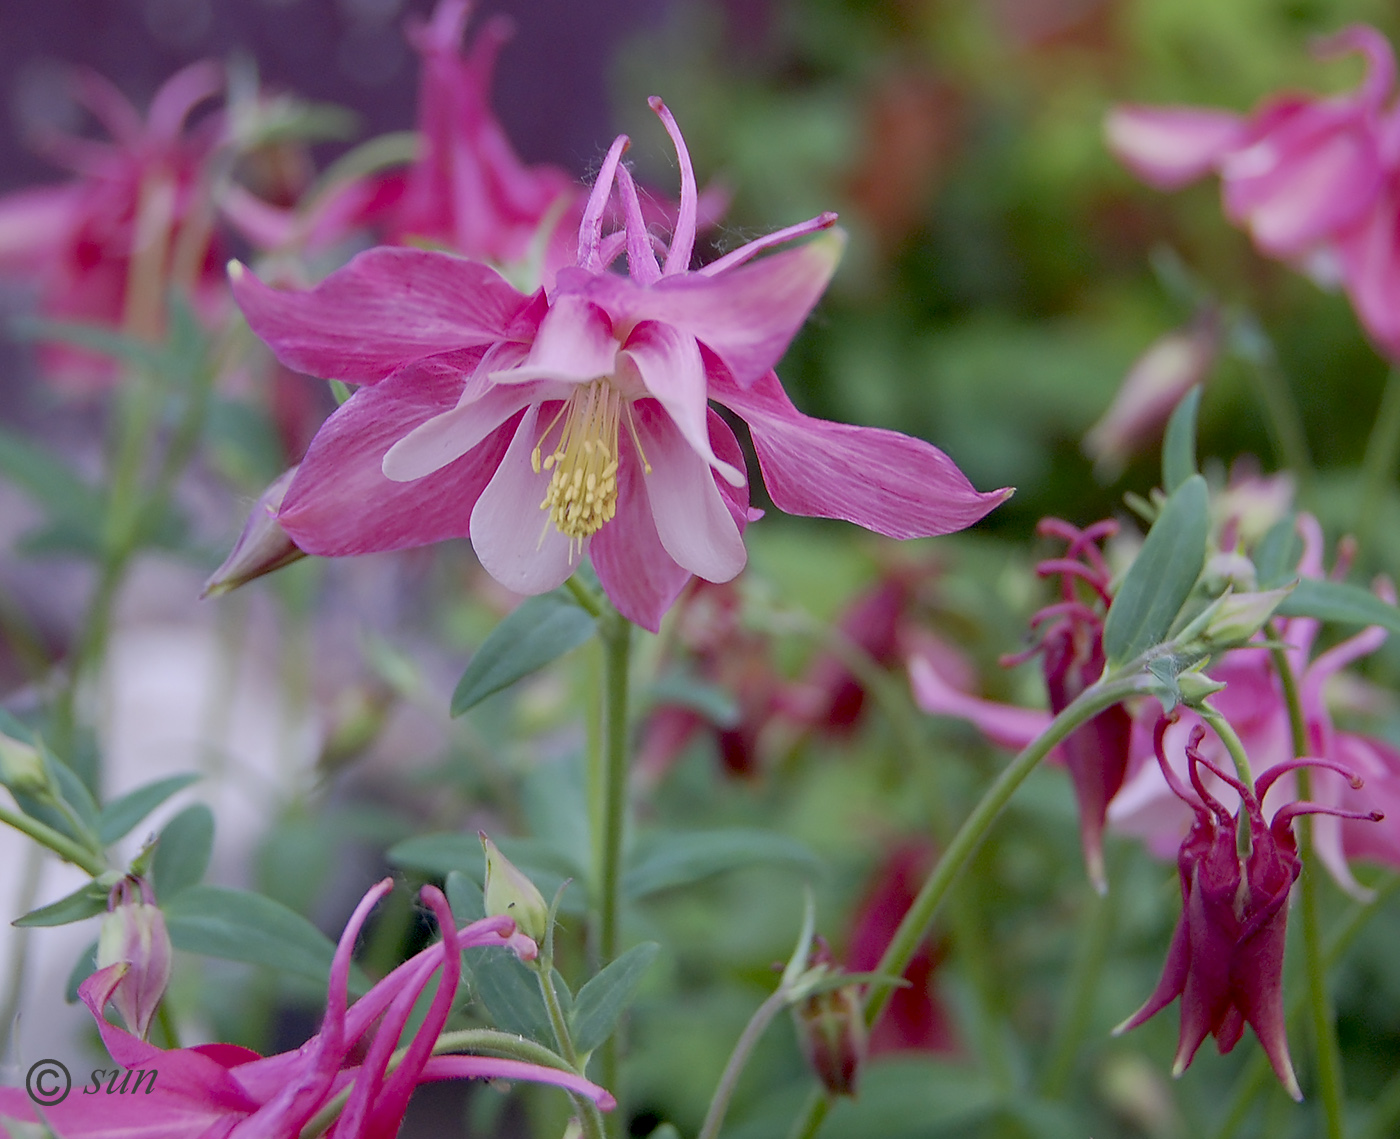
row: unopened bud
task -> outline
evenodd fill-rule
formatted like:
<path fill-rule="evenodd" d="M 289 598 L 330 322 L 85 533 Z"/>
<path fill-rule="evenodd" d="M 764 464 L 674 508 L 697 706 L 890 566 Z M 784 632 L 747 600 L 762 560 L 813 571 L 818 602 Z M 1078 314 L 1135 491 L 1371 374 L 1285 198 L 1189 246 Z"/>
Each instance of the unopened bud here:
<path fill-rule="evenodd" d="M 1257 572 L 1253 562 L 1244 554 L 1232 552 L 1220 552 L 1209 558 L 1202 573 L 1202 584 L 1210 596 L 1218 596 L 1228 589 L 1232 589 L 1238 593 L 1246 593 L 1257 589 Z"/>
<path fill-rule="evenodd" d="M 233 549 L 224 562 L 205 583 L 201 597 L 206 598 L 222 595 L 256 578 L 281 568 L 305 556 L 304 552 L 290 539 L 276 519 L 286 493 L 299 468 L 293 467 L 277 478 L 258 498 Z"/>
<path fill-rule="evenodd" d="M 38 795 L 49 788 L 49 777 L 38 750 L 30 744 L 0 732 L 0 783 L 16 792 Z"/>
<path fill-rule="evenodd" d="M 1264 591 L 1227 594 L 1218 601 L 1202 636 L 1210 652 L 1245 643 L 1261 630 L 1277 608 L 1294 587 L 1290 585 L 1283 588 Z"/>
<path fill-rule="evenodd" d="M 96 963 L 99 970 L 117 964 L 125 964 L 127 968 L 111 997 L 129 1031 L 144 1039 L 169 982 L 172 968 L 172 947 L 162 912 L 154 902 L 154 895 L 145 880 L 126 877 L 114 887 L 109 899 L 109 911 L 103 922 L 97 948 Z"/>
<path fill-rule="evenodd" d="M 486 857 L 484 892 L 485 912 L 488 917 L 503 915 L 513 918 L 519 931 L 536 942 L 543 941 L 548 930 L 549 909 L 541 894 L 528 877 L 515 867 L 483 832 L 478 832 Z"/>
<path fill-rule="evenodd" d="M 809 1065 L 830 1095 L 854 1096 L 868 1049 L 868 1037 L 857 982 L 811 994 L 793 1005 L 793 1015 L 801 1048 Z M 808 964 L 813 967 L 828 966 L 839 973 L 839 966 L 831 966 L 830 952 L 819 937 Z"/>

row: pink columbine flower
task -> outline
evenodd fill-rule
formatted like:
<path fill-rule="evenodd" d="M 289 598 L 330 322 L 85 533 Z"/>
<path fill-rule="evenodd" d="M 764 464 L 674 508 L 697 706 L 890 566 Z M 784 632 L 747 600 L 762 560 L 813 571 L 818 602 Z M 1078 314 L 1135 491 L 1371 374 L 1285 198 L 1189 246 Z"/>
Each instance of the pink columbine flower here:
<path fill-rule="evenodd" d="M 346 1008 L 351 953 L 360 930 L 374 905 L 393 888 L 389 878 L 372 888 L 357 907 L 339 943 L 331 970 L 327 1009 L 320 1031 L 298 1050 L 264 1058 L 238 1045 L 214 1044 L 175 1050 L 159 1050 L 109 1023 L 102 1012 L 123 976 L 121 964 L 99 971 L 82 984 L 79 993 L 97 1020 L 103 1041 L 116 1063 L 136 1073 L 156 1071 L 149 1093 L 88 1097 L 76 1093 L 42 1112 L 42 1119 L 59 1139 L 110 1139 L 139 1134 L 145 1139 L 189 1139 L 190 1135 L 234 1139 L 294 1139 L 332 1098 L 348 1091 L 343 1109 L 325 1134 L 332 1139 L 392 1139 L 398 1132 L 411 1093 L 421 1082 L 457 1078 L 521 1080 L 556 1085 L 609 1111 L 615 1103 L 607 1091 L 570 1072 L 514 1060 L 475 1056 L 431 1054 L 459 989 L 462 949 L 485 945 L 509 946 L 524 957 L 533 957 L 536 946 L 505 917 L 488 918 L 458 930 L 441 891 L 424 886 L 423 899 L 434 911 L 444 940 L 401 965 L 352 1005 Z M 0 1088 L 0 1120 L 40 1121 L 34 1105 L 21 1089 Z M 406 1041 L 403 1036 L 416 1003 L 436 974 L 439 984 L 420 1025 Z M 400 1046 L 407 1048 L 400 1062 L 391 1068 L 390 1059 Z"/>
<path fill-rule="evenodd" d="M 1137 176 L 1160 189 L 1174 189 L 1214 170 L 1221 175 L 1225 213 L 1233 221 L 1248 228 L 1258 248 L 1273 257 L 1300 262 L 1364 218 L 1380 194 L 1387 155 L 1382 152 L 1382 105 L 1394 86 L 1395 62 L 1388 42 L 1373 28 L 1355 25 L 1319 44 L 1319 55 L 1361 52 L 1369 63 L 1367 77 L 1354 92 L 1325 98 L 1293 94 L 1277 95 L 1248 116 L 1198 108 L 1134 106 L 1117 107 L 1106 120 L 1108 146 Z"/>
<path fill-rule="evenodd" d="M 1162 775 L 1176 795 L 1194 811 L 1195 820 L 1177 855 L 1184 906 L 1158 987 L 1142 1008 L 1115 1030 L 1115 1035 L 1136 1027 L 1181 997 L 1181 1029 L 1173 1073 L 1181 1076 L 1207 1035 L 1214 1035 L 1221 1054 L 1232 1050 L 1247 1023 L 1253 1028 L 1280 1082 L 1296 1101 L 1302 1097 L 1288 1054 L 1282 1002 L 1282 974 L 1289 890 L 1302 869 L 1290 823 L 1298 814 L 1323 813 L 1357 819 L 1380 818 L 1313 803 L 1291 802 L 1279 808 L 1267 823 L 1260 805 L 1271 784 L 1287 772 L 1305 765 L 1329 768 L 1359 787 L 1361 781 L 1343 765 L 1311 757 L 1273 765 L 1250 786 L 1204 758 L 1199 749 L 1205 729 L 1196 726 L 1185 749 L 1191 786 L 1184 785 L 1164 753 L 1165 718 L 1154 731 L 1155 749 Z M 1232 814 L 1210 791 L 1200 777 L 1204 767 L 1239 795 L 1239 814 Z M 1248 849 L 1240 851 L 1241 818 L 1248 832 Z"/>
<path fill-rule="evenodd" d="M 197 206 L 205 164 L 218 139 L 218 119 L 207 119 L 191 132 L 185 124 L 194 108 L 223 88 L 222 68 L 207 60 L 177 71 L 157 92 L 144 121 L 122 94 L 101 76 L 87 71 L 76 73 L 72 93 L 112 135 L 109 143 L 50 132 L 38 140 L 45 154 L 78 175 L 70 183 L 22 191 L 0 198 L 0 273 L 37 280 L 40 310 L 45 317 L 113 326 L 142 337 L 160 335 L 165 293 L 172 280 L 188 289 L 201 311 L 216 312 L 224 295 L 219 251 L 215 247 L 208 218 Z M 74 390 L 94 390 L 116 375 L 111 359 L 67 345 L 45 345 L 40 360 L 54 382 Z"/>
<path fill-rule="evenodd" d="M 620 135 L 603 162 L 579 227 L 577 264 L 560 270 L 550 290 L 524 296 L 484 264 L 430 251 L 380 248 L 362 254 L 307 293 L 273 291 L 236 264 L 231 271 L 235 295 L 254 329 L 290 368 L 365 385 L 330 418 L 312 443 L 278 515 L 289 537 L 310 554 L 337 556 L 413 546 L 468 535 L 486 571 L 509 589 L 530 595 L 562 584 L 587 552 L 608 595 L 626 617 L 653 631 L 692 574 L 718 583 L 734 578 L 746 561 L 741 531 L 750 517 L 743 455 L 731 430 L 707 404 L 713 399 L 747 421 L 772 500 L 787 512 L 846 519 L 899 539 L 945 533 L 971 525 L 1011 492 L 978 493 L 942 451 L 896 432 L 831 423 L 804 416 L 789 401 L 772 369 L 825 287 L 843 246 L 839 231 L 757 261 L 756 253 L 831 226 L 835 215 L 825 215 L 756 240 L 700 269 L 691 270 L 699 196 L 688 154 L 671 114 L 658 99 L 651 102 L 676 146 L 681 169 L 681 201 L 674 236 L 660 261 L 630 174 L 619 160 L 629 141 Z M 616 185 L 624 224 L 605 235 L 604 217 Z M 629 276 L 608 271 L 625 250 Z"/>

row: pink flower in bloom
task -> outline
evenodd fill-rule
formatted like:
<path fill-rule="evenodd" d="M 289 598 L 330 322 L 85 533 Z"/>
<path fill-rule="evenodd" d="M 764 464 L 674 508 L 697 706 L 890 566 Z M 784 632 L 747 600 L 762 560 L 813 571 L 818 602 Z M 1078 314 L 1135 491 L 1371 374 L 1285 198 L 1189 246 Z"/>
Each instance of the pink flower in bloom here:
<path fill-rule="evenodd" d="M 156 1073 L 151 1091 L 138 1095 L 70 1096 L 55 1106 L 42 1109 L 43 1119 L 58 1139 L 113 1139 L 139 1134 L 144 1139 L 293 1139 L 333 1097 L 347 1093 L 343 1108 L 326 1133 L 332 1139 L 390 1139 L 397 1134 L 411 1093 L 421 1082 L 457 1078 L 525 1080 L 556 1085 L 609 1111 L 615 1102 L 605 1090 L 572 1073 L 510 1059 L 431 1054 L 458 990 L 462 949 L 484 945 L 507 945 L 526 958 L 534 955 L 535 945 L 503 917 L 485 919 L 458 931 L 443 895 L 431 886 L 422 891 L 442 930 L 444 940 L 401 965 L 352 1005 L 346 1008 L 351 951 L 370 910 L 393 886 L 388 878 L 371 889 L 357 907 L 337 947 L 331 971 L 327 1011 L 319 1033 L 297 1050 L 265 1058 L 237 1045 L 216 1044 L 166 1051 L 145 1043 L 107 1022 L 102 1011 L 120 982 L 125 967 L 119 964 L 94 974 L 79 989 L 114 1060 L 126 1069 Z M 426 1015 L 396 1067 L 390 1065 L 415 1005 L 436 973 L 440 979 Z M 37 1122 L 36 1108 L 22 1089 L 0 1088 L 0 1119 Z"/>
<path fill-rule="evenodd" d="M 1313 803 L 1291 802 L 1278 809 L 1266 824 L 1260 804 L 1271 784 L 1288 771 L 1304 765 L 1327 767 L 1361 785 L 1348 769 L 1324 759 L 1301 759 L 1273 765 L 1250 787 L 1203 757 L 1198 749 L 1205 730 L 1196 726 L 1185 749 L 1191 786 L 1185 786 L 1164 755 L 1165 718 L 1155 731 L 1155 749 L 1163 777 L 1196 817 L 1177 857 L 1184 906 L 1158 987 L 1141 1009 L 1115 1030 L 1115 1034 L 1136 1027 L 1181 997 L 1181 1030 L 1173 1071 L 1178 1076 L 1188 1067 L 1206 1035 L 1214 1035 L 1221 1054 L 1232 1050 L 1247 1023 L 1253 1028 L 1280 1082 L 1295 1100 L 1303 1098 L 1290 1062 L 1284 1028 L 1282 981 L 1288 894 L 1301 869 L 1291 819 L 1305 813 L 1343 814 L 1356 819 L 1378 819 Z M 1236 791 L 1249 837 L 1248 851 L 1241 853 L 1238 843 L 1239 820 L 1206 787 L 1199 774 L 1203 766 Z"/>
<path fill-rule="evenodd" d="M 469 536 L 486 571 L 516 593 L 542 593 L 563 583 L 587 551 L 605 591 L 626 617 L 653 631 L 692 573 L 717 583 L 734 578 L 746 561 L 741 530 L 750 517 L 742 454 L 729 426 L 707 404 L 713 398 L 747 421 L 773 502 L 790 513 L 847 519 L 894 538 L 941 534 L 969 526 L 1011 492 L 978 493 L 945 455 L 928 444 L 890 431 L 836 424 L 804 416 L 789 402 L 772 369 L 825 287 L 842 248 L 839 232 L 753 262 L 758 252 L 833 224 L 829 214 L 758 239 L 699 270 L 690 270 L 697 222 L 697 184 L 679 130 L 659 99 L 652 102 L 678 149 L 683 187 L 675 233 L 660 262 L 629 172 L 619 161 L 628 139 L 619 136 L 607 154 L 579 225 L 577 265 L 561 268 L 550 290 L 524 296 L 486 265 L 430 251 L 381 248 L 364 253 L 306 293 L 275 291 L 234 265 L 232 286 L 250 324 L 290 368 L 366 385 L 330 418 L 312 443 L 278 516 L 298 547 L 323 557 L 356 554 Z M 624 224 L 605 235 L 603 219 L 616 183 Z M 629 276 L 608 271 L 625 250 Z"/>
<path fill-rule="evenodd" d="M 160 335 L 165 292 L 172 280 L 190 290 L 201 310 L 216 310 L 224 294 L 219 251 L 213 247 L 208 219 L 197 206 L 204 163 L 218 140 L 218 119 L 206 119 L 194 132 L 186 132 L 186 120 L 197 105 L 220 91 L 224 80 L 220 66 L 208 61 L 191 64 L 171 77 L 154 96 L 145 122 L 115 87 L 93 72 L 79 72 L 72 91 L 112 135 L 109 143 L 50 132 L 40 140 L 45 154 L 76 172 L 76 179 L 66 184 L 17 192 L 0 199 L 0 274 L 29 276 L 38 281 L 40 310 L 45 317 L 118 326 L 143 337 Z M 65 345 L 44 347 L 42 365 L 55 382 L 79 390 L 100 386 L 116 375 L 111 359 Z"/>
<path fill-rule="evenodd" d="M 1248 116 L 1198 108 L 1126 106 L 1115 109 L 1108 117 L 1106 131 L 1110 148 L 1139 177 L 1160 189 L 1174 189 L 1214 170 L 1221 175 L 1225 213 L 1233 221 L 1248 228 L 1262 252 L 1288 261 L 1302 258 L 1361 220 L 1376 201 L 1384 177 L 1381 138 L 1382 104 L 1394 86 L 1395 64 L 1388 42 L 1372 28 L 1354 25 L 1319 45 L 1319 55 L 1361 52 L 1369 63 L 1366 79 L 1353 93 L 1327 98 L 1290 94 L 1275 97 Z"/>

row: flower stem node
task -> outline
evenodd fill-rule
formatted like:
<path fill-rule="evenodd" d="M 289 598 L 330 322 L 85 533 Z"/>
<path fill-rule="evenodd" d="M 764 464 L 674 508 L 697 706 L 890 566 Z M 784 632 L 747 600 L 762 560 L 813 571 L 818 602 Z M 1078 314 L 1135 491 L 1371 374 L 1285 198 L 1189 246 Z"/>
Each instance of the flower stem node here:
<path fill-rule="evenodd" d="M 96 955 L 96 964 L 99 971 L 114 965 L 125 965 L 125 971 L 110 997 L 130 1031 L 144 1040 L 170 980 L 173 950 L 162 912 L 156 904 L 150 885 L 144 879 L 127 876 L 117 883 L 109 897 L 109 911 L 102 924 Z"/>
<path fill-rule="evenodd" d="M 530 879 L 512 864 L 483 832 L 479 832 L 486 859 L 484 894 L 486 915 L 490 917 L 507 916 L 514 920 L 519 931 L 537 943 L 544 941 L 549 928 L 549 908 L 543 897 Z"/>
<path fill-rule="evenodd" d="M 861 984 L 854 982 L 848 985 L 819 989 L 792 1005 L 793 1016 L 804 1057 L 829 1094 L 836 1096 L 852 1096 L 856 1094 L 859 1075 L 868 1051 L 868 1036 L 860 996 Z M 809 959 L 809 972 L 841 972 L 824 940 L 818 938 Z"/>

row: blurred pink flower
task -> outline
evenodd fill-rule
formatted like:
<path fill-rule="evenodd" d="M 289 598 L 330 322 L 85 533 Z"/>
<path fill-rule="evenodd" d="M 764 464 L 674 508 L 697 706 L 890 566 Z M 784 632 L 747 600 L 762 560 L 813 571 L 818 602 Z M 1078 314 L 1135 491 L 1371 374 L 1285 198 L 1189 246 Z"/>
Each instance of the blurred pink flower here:
<path fill-rule="evenodd" d="M 1313 803 L 1291 802 L 1279 808 L 1266 824 L 1261 803 L 1271 784 L 1291 769 L 1313 764 L 1349 776 L 1346 768 L 1323 759 L 1292 760 L 1269 767 L 1250 787 L 1204 757 L 1198 749 L 1206 731 L 1195 726 L 1185 748 L 1190 787 L 1178 777 L 1164 752 L 1165 717 L 1154 732 L 1154 746 L 1163 778 L 1196 817 L 1178 855 L 1183 907 L 1159 985 L 1140 1010 L 1115 1030 L 1115 1035 L 1136 1027 L 1181 997 L 1181 1030 L 1173 1071 L 1178 1076 L 1188 1067 L 1205 1036 L 1214 1034 L 1221 1054 L 1231 1051 L 1247 1023 L 1253 1028 L 1280 1082 L 1295 1100 L 1303 1099 L 1288 1054 L 1283 1011 L 1282 975 L 1289 890 L 1302 870 L 1291 820 L 1302 813 L 1346 814 L 1352 818 L 1375 818 Z M 1238 793 L 1240 805 L 1235 815 L 1212 794 L 1200 777 L 1203 766 Z M 1238 815 L 1246 820 L 1251 848 L 1243 856 L 1238 847 Z"/>
<path fill-rule="evenodd" d="M 43 317 L 118 327 L 137 336 L 154 337 L 161 335 L 166 292 L 172 282 L 183 287 L 200 312 L 216 314 L 226 295 L 222 274 L 223 258 L 200 200 L 206 162 L 219 139 L 219 118 L 206 118 L 193 132 L 185 128 L 192 110 L 223 88 L 223 70 L 210 60 L 177 71 L 155 94 L 145 121 L 116 88 L 94 72 L 75 72 L 72 93 L 110 133 L 110 143 L 50 131 L 36 140 L 43 153 L 78 176 L 68 183 L 18 192 L 0 199 L 0 273 L 36 280 Z M 117 372 L 111 359 L 74 346 L 51 344 L 43 347 L 40 359 L 45 372 L 55 383 L 75 390 L 92 390 L 109 382 Z"/>
<path fill-rule="evenodd" d="M 477 1056 L 431 1054 L 459 988 L 462 948 L 506 944 L 525 957 L 534 956 L 535 944 L 516 931 L 510 918 L 487 918 L 458 931 L 441 891 L 424 886 L 423 899 L 434 910 L 444 940 L 401 965 L 346 1009 L 351 952 L 371 908 L 393 887 L 389 878 L 372 888 L 357 907 L 340 940 L 331 970 L 327 1009 L 320 1031 L 296 1051 L 264 1058 L 240 1046 L 217 1044 L 163 1051 L 106 1022 L 102 1012 L 123 974 L 120 964 L 95 973 L 80 988 L 110 1054 L 123 1068 L 155 1073 L 150 1091 L 140 1095 L 70 1096 L 56 1106 L 43 1108 L 43 1120 L 59 1139 L 111 1139 L 138 1134 L 145 1139 L 186 1139 L 194 1135 L 246 1139 L 296 1136 L 335 1096 L 349 1093 L 339 1114 L 326 1133 L 331 1139 L 392 1139 L 398 1132 L 410 1096 L 418 1084 L 439 1079 L 470 1078 L 521 1080 L 557 1085 L 610 1111 L 614 1099 L 603 1089 L 570 1072 L 512 1060 Z M 0 1088 L 0 1119 L 38 1122 L 34 1104 L 21 1089 Z M 439 982 L 424 1019 L 408 1041 L 400 1063 L 389 1066 L 419 998 L 440 970 Z M 367 1043 L 360 1062 L 350 1060 Z"/>
<path fill-rule="evenodd" d="M 1321 56 L 1357 51 L 1367 57 L 1368 75 L 1354 92 L 1327 98 L 1295 94 L 1277 95 L 1248 116 L 1184 107 L 1121 106 L 1110 113 L 1105 127 L 1110 148 L 1139 177 L 1160 189 L 1173 189 L 1213 170 L 1221 175 L 1225 213 L 1233 221 L 1247 228 L 1261 251 L 1284 260 L 1300 260 L 1364 218 L 1380 192 L 1385 158 L 1381 145 L 1382 104 L 1394 87 L 1395 63 L 1388 41 L 1376 30 L 1358 24 L 1320 43 Z"/>
<path fill-rule="evenodd" d="M 729 426 L 707 404 L 713 398 L 747 421 L 770 494 L 786 512 L 850 520 L 894 538 L 946 533 L 972 524 L 1011 492 L 978 493 L 942 451 L 898 433 L 813 420 L 794 409 L 771 370 L 825 287 L 843 246 L 838 233 L 748 264 L 759 251 L 831 227 L 835 215 L 825 215 L 758 239 L 699 270 L 691 270 L 699 203 L 694 176 L 679 130 L 659 99 L 652 102 L 676 145 L 683 180 L 676 232 L 659 263 L 629 171 L 619 161 L 628 139 L 620 135 L 604 161 L 580 225 L 577 265 L 561 269 L 551 290 L 524 297 L 486 265 L 430 251 L 380 248 L 361 255 L 308 293 L 274 291 L 235 265 L 233 290 L 251 325 L 289 367 L 366 386 L 335 413 L 318 434 L 288 492 L 278 519 L 295 543 L 309 553 L 334 556 L 406 547 L 468 535 L 487 572 L 516 593 L 542 593 L 564 582 L 587 550 L 604 590 L 626 617 L 653 631 L 692 573 L 710 581 L 730 581 L 746 562 L 741 530 L 750 517 L 742 452 Z M 604 235 L 602 221 L 617 182 L 624 227 Z M 607 271 L 625 249 L 630 276 Z"/>

